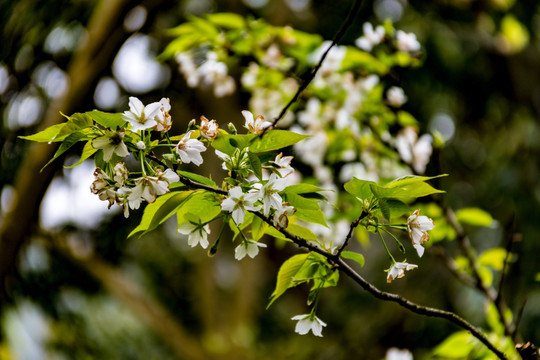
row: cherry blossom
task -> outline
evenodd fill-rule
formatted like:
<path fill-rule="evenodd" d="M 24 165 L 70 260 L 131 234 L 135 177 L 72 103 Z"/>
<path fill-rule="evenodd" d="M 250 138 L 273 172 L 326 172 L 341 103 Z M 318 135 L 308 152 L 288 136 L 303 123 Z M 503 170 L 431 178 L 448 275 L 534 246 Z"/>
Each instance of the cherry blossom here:
<path fill-rule="evenodd" d="M 395 262 L 388 271 L 387 280 L 388 284 L 389 283 L 395 279 L 404 277 L 405 275 L 405 271 L 408 270 L 406 271 L 412 270 L 418 267 L 417 265 L 411 264 L 404 262 Z"/>
<path fill-rule="evenodd" d="M 398 30 L 396 34 L 397 40 L 397 47 L 399 51 L 406 52 L 412 52 L 419 51 L 421 47 L 420 43 L 418 42 L 415 33 L 406 33 L 402 30 Z"/>
<path fill-rule="evenodd" d="M 201 135 L 207 139 L 209 140 L 213 140 L 218 136 L 219 130 L 219 124 L 215 121 L 217 120 L 209 120 L 205 117 L 201 115 L 201 123 L 200 127 Z"/>
<path fill-rule="evenodd" d="M 116 154 L 122 158 L 130 154 L 127 147 L 123 141 L 125 133 L 125 130 L 114 131 L 110 130 L 103 130 L 105 134 L 101 136 L 94 138 L 91 143 L 94 148 L 103 150 L 103 159 L 107 162 L 111 160 L 113 154 Z"/>
<path fill-rule="evenodd" d="M 383 27 L 379 25 L 374 29 L 371 23 L 367 22 L 363 24 L 363 29 L 364 35 L 355 41 L 355 45 L 361 49 L 368 52 L 372 50 L 373 47 L 381 43 L 385 35 L 385 31 Z"/>
<path fill-rule="evenodd" d="M 170 129 L 172 124 L 172 120 L 169 112 L 171 108 L 170 102 L 168 98 L 162 98 L 159 103 L 161 105 L 160 110 L 156 115 L 155 119 L 157 123 L 153 128 L 154 130 L 162 132 L 166 132 Z"/>
<path fill-rule="evenodd" d="M 312 314 L 303 314 L 301 315 L 297 315 L 291 318 L 292 320 L 296 320 L 298 321 L 295 328 L 295 332 L 301 335 L 305 335 L 311 330 L 314 335 L 317 336 L 322 337 L 322 328 L 326 326 L 324 322 L 316 316 Z"/>
<path fill-rule="evenodd" d="M 194 162 L 192 163 L 198 166 L 204 162 L 200 153 L 205 151 L 207 149 L 202 142 L 196 139 L 191 139 L 191 135 L 194 131 L 192 130 L 186 133 L 176 146 L 176 151 L 179 155 L 182 162 L 187 163 Z"/>
<path fill-rule="evenodd" d="M 211 231 L 208 224 L 204 225 L 200 224 L 195 224 L 191 222 L 186 222 L 178 227 L 178 232 L 185 235 L 188 235 L 188 243 L 192 248 L 200 244 L 202 248 L 206 249 L 208 247 L 209 243 L 207 238 Z"/>
<path fill-rule="evenodd" d="M 160 102 L 155 102 L 145 106 L 138 98 L 134 97 L 129 97 L 129 104 L 130 110 L 123 113 L 123 119 L 131 124 L 131 130 L 136 131 L 148 129 L 153 127 L 157 125 L 156 118 L 160 112 L 163 106 Z"/>
<path fill-rule="evenodd" d="M 286 178 L 281 178 L 276 174 L 271 174 L 269 179 L 267 183 L 261 187 L 258 193 L 258 198 L 263 200 L 263 215 L 268 216 L 271 208 L 277 209 L 281 209 L 282 205 L 282 198 L 278 193 L 286 188 Z"/>
<path fill-rule="evenodd" d="M 229 189 L 229 196 L 222 202 L 221 206 L 222 210 L 232 212 L 232 217 L 236 224 L 239 225 L 243 222 L 246 212 L 247 211 L 256 211 L 260 210 L 260 206 L 255 206 L 254 204 L 258 199 L 258 193 L 244 193 L 240 186 Z"/>
<path fill-rule="evenodd" d="M 435 226 L 432 219 L 431 219 L 426 216 L 419 216 L 420 209 L 416 209 L 413 213 L 407 220 L 407 224 L 410 237 L 413 245 L 417 251 L 420 258 L 423 254 L 424 250 L 422 243 L 429 240 L 429 235 L 427 232 L 428 230 L 432 230 Z"/>
<path fill-rule="evenodd" d="M 396 149 L 403 160 L 405 162 L 412 165 L 413 169 L 419 174 L 424 173 L 426 167 L 429 162 L 432 151 L 432 136 L 428 134 L 425 134 L 418 138 L 417 131 L 412 127 L 406 127 L 398 133 L 395 142 Z"/>
<path fill-rule="evenodd" d="M 259 252 L 259 247 L 266 248 L 266 244 L 260 243 L 253 240 L 246 240 L 248 241 L 244 241 L 239 245 L 235 248 L 235 259 L 240 260 L 244 258 L 247 254 L 250 258 L 254 258 Z"/>
<path fill-rule="evenodd" d="M 262 115 L 258 115 L 255 119 L 251 112 L 243 109 L 242 114 L 245 119 L 245 123 L 244 127 L 248 129 L 250 133 L 261 134 L 265 132 L 268 129 L 272 127 L 272 122 L 266 121 Z"/>

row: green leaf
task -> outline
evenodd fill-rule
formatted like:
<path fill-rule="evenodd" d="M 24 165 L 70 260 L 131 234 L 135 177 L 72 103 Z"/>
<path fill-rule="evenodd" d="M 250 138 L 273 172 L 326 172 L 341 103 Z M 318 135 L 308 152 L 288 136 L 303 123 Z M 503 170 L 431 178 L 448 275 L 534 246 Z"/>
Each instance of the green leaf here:
<path fill-rule="evenodd" d="M 95 148 L 92 145 L 92 140 L 91 140 L 87 142 L 83 148 L 83 150 L 80 158 L 75 164 L 68 166 L 63 166 L 66 168 L 71 168 L 75 167 L 79 165 L 91 156 L 96 152 L 99 150 Z"/>
<path fill-rule="evenodd" d="M 354 252 L 344 250 L 346 251 L 342 251 L 341 256 L 346 259 L 352 260 L 356 262 L 362 266 L 363 268 L 365 261 L 364 256 L 361 254 Z"/>
<path fill-rule="evenodd" d="M 503 269 L 505 258 L 506 260 L 507 252 L 504 248 L 498 247 L 487 250 L 480 255 L 477 260 L 479 265 L 490 267 L 495 270 L 500 271 Z"/>
<path fill-rule="evenodd" d="M 250 151 L 254 153 L 259 153 L 277 150 L 281 149 L 285 147 L 293 145 L 306 138 L 310 135 L 304 135 L 285 130 L 270 130 L 261 137 L 257 136 L 252 142 L 249 146 Z"/>
<path fill-rule="evenodd" d="M 244 17 L 235 13 L 216 13 L 212 14 L 209 14 L 205 17 L 212 23 L 217 26 L 225 28 L 233 29 L 237 29 L 244 28 L 246 24 Z"/>
<path fill-rule="evenodd" d="M 97 123 L 104 127 L 109 128 L 115 130 L 127 127 L 127 122 L 122 118 L 123 114 L 121 113 L 108 113 L 97 110 L 94 110 L 86 113 Z"/>
<path fill-rule="evenodd" d="M 67 123 L 60 123 L 62 124 L 57 124 L 49 127 L 44 130 L 34 134 L 26 136 L 19 136 L 19 138 L 26 140 L 40 142 L 46 142 L 59 141 L 63 140 L 56 137 L 60 131 Z"/>
<path fill-rule="evenodd" d="M 154 202 L 147 205 L 145 209 L 140 224 L 127 236 L 129 237 L 142 232 L 141 236 L 154 229 L 175 213 L 176 209 L 188 198 L 194 194 L 194 191 L 182 191 L 180 192 L 170 192 L 158 197 Z"/>
<path fill-rule="evenodd" d="M 407 205 L 401 201 L 396 199 L 387 199 L 386 202 L 390 211 L 390 216 L 391 218 L 401 216 L 401 215 L 410 213 L 410 209 L 408 205 Z"/>
<path fill-rule="evenodd" d="M 254 134 L 236 135 L 231 135 L 224 131 L 225 130 L 220 130 L 218 135 L 216 139 L 211 142 L 211 146 L 215 149 L 224 153 L 230 156 L 232 156 L 236 148 L 242 149 L 250 145 L 251 141 L 255 139 L 258 135 Z M 235 144 L 236 145 L 231 145 L 231 139 Z"/>
<path fill-rule="evenodd" d="M 382 214 L 387 221 L 390 221 L 390 209 L 387 201 L 383 198 L 381 198 L 378 203 Z"/>
<path fill-rule="evenodd" d="M 184 202 L 177 212 L 178 223 L 182 225 L 185 221 L 185 215 L 189 213 L 199 218 L 202 222 L 206 222 L 212 220 L 221 213 L 220 202 L 216 199 L 214 194 L 208 191 L 198 191 Z"/>
<path fill-rule="evenodd" d="M 269 224 L 257 216 L 254 216 L 253 220 L 251 224 L 251 231 L 252 237 L 254 241 L 258 241 L 265 233 L 267 229 L 269 226 Z"/>
<path fill-rule="evenodd" d="M 372 185 L 376 185 L 376 183 L 372 181 L 368 181 L 354 178 L 352 180 L 344 184 L 345 190 L 350 194 L 362 200 L 366 200 L 373 195 L 371 188 Z"/>
<path fill-rule="evenodd" d="M 317 200 L 305 198 L 301 196 L 294 193 L 288 192 L 283 192 L 283 199 L 291 204 L 296 209 L 295 216 L 302 220 L 323 225 L 324 226 L 328 227 L 325 218 L 324 214 L 321 209 L 319 205 Z"/>
<path fill-rule="evenodd" d="M 82 140 L 88 140 L 88 132 L 83 130 L 81 131 L 75 132 L 66 137 L 54 155 L 40 171 L 41 171 L 51 163 L 55 160 L 62 155 L 74 145 L 78 142 Z"/>
<path fill-rule="evenodd" d="M 287 289 L 296 285 L 294 282 L 294 277 L 300 269 L 304 264 L 310 253 L 301 254 L 295 255 L 290 258 L 283 263 L 278 272 L 277 278 L 276 287 L 274 291 L 271 295 L 269 304 L 268 304 L 267 308 L 271 306 L 273 302 L 279 298 Z"/>
<path fill-rule="evenodd" d="M 386 188 L 403 188 L 408 186 L 411 185 L 420 183 L 433 179 L 447 176 L 447 174 L 443 174 L 439 175 L 430 177 L 425 176 L 407 175 L 399 178 L 389 183 L 384 186 Z"/>
<path fill-rule="evenodd" d="M 448 337 L 440 344 L 434 349 L 433 354 L 434 356 L 438 356 L 443 358 L 458 359 L 462 359 L 466 358 L 473 350 L 475 346 L 475 342 L 473 337 L 468 332 L 464 331 L 460 331 L 453 334 Z"/>
<path fill-rule="evenodd" d="M 216 183 L 212 180 L 208 178 L 201 175 L 200 175 L 185 171 L 177 171 L 178 174 L 196 182 L 200 184 L 216 187 Z"/>
<path fill-rule="evenodd" d="M 308 241 L 312 241 L 317 242 L 318 240 L 316 235 L 310 230 L 302 226 L 293 223 L 289 223 L 287 230 L 292 234 Z"/>
<path fill-rule="evenodd" d="M 303 194 L 310 193 L 314 193 L 322 191 L 325 191 L 325 189 L 320 188 L 317 186 L 311 184 L 303 183 L 299 183 L 301 184 L 296 184 L 288 186 L 285 188 L 284 192 L 288 193 Z"/>
<path fill-rule="evenodd" d="M 483 227 L 489 227 L 494 224 L 494 220 L 489 213 L 481 209 L 473 207 L 463 208 L 456 212 L 456 217 L 458 221 L 462 224 Z"/>
<path fill-rule="evenodd" d="M 371 190 L 376 197 L 380 199 L 389 198 L 397 199 L 401 199 L 406 200 L 426 196 L 437 193 L 444 193 L 444 191 L 433 188 L 432 186 L 424 182 L 416 182 L 408 184 L 398 187 L 390 187 L 392 188 L 377 186 L 379 185 L 371 185 Z"/>
<path fill-rule="evenodd" d="M 263 177 L 262 170 L 262 165 L 260 160 L 258 156 L 252 152 L 248 150 L 248 157 L 251 165 L 251 169 L 252 169 L 256 177 L 260 180 L 262 180 L 262 175 Z"/>

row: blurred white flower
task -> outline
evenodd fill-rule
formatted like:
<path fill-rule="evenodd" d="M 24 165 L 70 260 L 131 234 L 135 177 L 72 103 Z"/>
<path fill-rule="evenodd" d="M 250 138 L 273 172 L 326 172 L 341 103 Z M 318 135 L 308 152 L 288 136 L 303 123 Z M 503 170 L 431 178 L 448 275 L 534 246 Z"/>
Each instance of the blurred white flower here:
<path fill-rule="evenodd" d="M 395 279 L 404 277 L 405 275 L 405 271 L 408 270 L 406 271 L 412 270 L 418 267 L 417 265 L 411 264 L 404 262 L 395 262 L 388 271 L 387 280 L 388 283 Z"/>
<path fill-rule="evenodd" d="M 157 124 L 153 127 L 155 131 L 165 132 L 170 129 L 172 124 L 172 120 L 169 112 L 171 108 L 170 102 L 168 98 L 162 98 L 159 103 L 161 105 L 160 110 L 157 114 L 155 118 Z"/>
<path fill-rule="evenodd" d="M 372 50 L 373 47 L 381 43 L 385 35 L 385 31 L 383 27 L 379 25 L 374 29 L 372 24 L 368 22 L 363 24 L 363 29 L 364 35 L 355 41 L 355 45 L 361 49 L 368 52 Z"/>
<path fill-rule="evenodd" d="M 295 332 L 301 335 L 305 335 L 311 330 L 314 335 L 317 336 L 322 337 L 322 328 L 326 326 L 324 322 L 316 316 L 312 314 L 305 314 L 301 315 L 296 315 L 290 319 L 298 321 L 295 328 Z"/>
<path fill-rule="evenodd" d="M 419 208 L 413 212 L 413 214 L 407 218 L 407 224 L 409 235 L 413 245 L 417 251 L 420 258 L 423 254 L 424 250 L 422 243 L 429 241 L 429 235 L 426 231 L 432 230 L 435 226 L 432 219 L 431 219 L 426 216 L 419 216 L 420 210 Z"/>
<path fill-rule="evenodd" d="M 432 138 L 430 134 L 425 134 L 418 138 L 417 131 L 412 127 L 406 127 L 399 132 L 395 141 L 396 148 L 404 162 L 412 165 L 413 169 L 419 174 L 424 173 L 426 167 L 429 162 L 432 151 Z"/>
<path fill-rule="evenodd" d="M 384 360 L 413 360 L 413 356 L 411 352 L 409 350 L 405 349 L 389 348 L 386 354 L 386 359 Z"/>
<path fill-rule="evenodd" d="M 388 104 L 394 107 L 400 107 L 407 102 L 407 97 L 404 92 L 402 88 L 394 86 L 388 90 L 386 95 L 387 97 Z"/>
<path fill-rule="evenodd" d="M 416 37 L 415 33 L 406 33 L 399 29 L 396 34 L 397 36 L 397 47 L 399 51 L 406 52 L 414 52 L 420 50 L 421 46 Z"/>

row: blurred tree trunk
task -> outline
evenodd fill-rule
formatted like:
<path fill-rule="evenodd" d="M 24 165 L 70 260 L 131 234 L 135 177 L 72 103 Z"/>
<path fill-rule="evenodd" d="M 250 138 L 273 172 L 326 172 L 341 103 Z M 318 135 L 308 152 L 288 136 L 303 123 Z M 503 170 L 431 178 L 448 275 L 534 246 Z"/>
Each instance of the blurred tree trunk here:
<path fill-rule="evenodd" d="M 97 82 L 99 74 L 109 66 L 127 36 L 122 26 L 124 16 L 133 0 L 103 0 L 96 7 L 87 27 L 88 32 L 75 53 L 69 66 L 68 71 L 70 86 L 65 96 L 50 104 L 41 125 L 42 129 L 63 121 L 59 112 L 70 114 L 79 110 L 83 101 L 93 93 L 93 85 Z M 40 204 L 47 188 L 55 172 L 62 168 L 62 161 L 57 161 L 48 166 L 41 174 L 40 170 L 51 158 L 58 147 L 45 143 L 32 143 L 16 174 L 14 186 L 16 194 L 16 198 L 11 208 L 6 214 L 0 230 L 0 282 L 2 286 L 0 293 L 0 313 L 5 300 L 10 291 L 9 278 L 14 271 L 18 256 L 18 252 L 24 242 L 30 235 L 38 216 Z"/>

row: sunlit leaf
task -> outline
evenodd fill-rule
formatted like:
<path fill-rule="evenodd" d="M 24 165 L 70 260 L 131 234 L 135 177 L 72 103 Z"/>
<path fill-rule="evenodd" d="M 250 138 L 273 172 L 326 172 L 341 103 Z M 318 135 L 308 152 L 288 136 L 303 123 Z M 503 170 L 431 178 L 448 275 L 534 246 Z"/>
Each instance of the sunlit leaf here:
<path fill-rule="evenodd" d="M 462 359 L 466 358 L 473 350 L 475 346 L 475 340 L 473 336 L 469 333 L 465 331 L 460 331 L 453 334 L 448 337 L 440 344 L 433 350 L 433 355 L 438 356 L 443 358 L 456 359 Z"/>
<path fill-rule="evenodd" d="M 200 184 L 216 187 L 216 183 L 212 180 L 208 178 L 201 175 L 185 171 L 177 171 L 178 174 L 196 182 Z"/>
<path fill-rule="evenodd" d="M 295 286 L 294 281 L 294 277 L 296 274 L 304 264 L 310 253 L 301 254 L 295 255 L 290 258 L 283 263 L 278 271 L 276 287 L 274 291 L 271 295 L 269 304 L 268 304 L 267 308 L 271 306 L 273 302 L 279 298 L 285 291 L 291 287 Z"/>
<path fill-rule="evenodd" d="M 310 135 L 304 135 L 289 131 L 285 130 L 270 130 L 261 137 L 255 138 L 249 146 L 250 151 L 254 153 L 258 153 L 277 150 L 281 149 L 285 147 L 293 145 L 306 138 Z"/>
<path fill-rule="evenodd" d="M 71 168 L 75 167 L 79 165 L 91 156 L 96 152 L 99 150 L 95 148 L 92 145 L 92 140 L 91 140 L 87 142 L 83 148 L 83 150 L 80 158 L 75 164 L 68 166 L 63 166 L 66 168 Z"/>
<path fill-rule="evenodd" d="M 122 118 L 123 114 L 121 113 L 108 113 L 97 110 L 94 110 L 86 113 L 97 123 L 105 128 L 109 128 L 113 130 L 124 128 L 127 126 L 127 121 Z"/>
<path fill-rule="evenodd" d="M 365 261 L 364 256 L 361 254 L 355 252 L 344 250 L 343 252 L 342 250 L 341 256 L 346 259 L 352 260 L 356 262 L 362 266 L 363 268 Z"/>
<path fill-rule="evenodd" d="M 371 190 L 371 186 L 376 184 L 375 182 L 353 178 L 350 182 L 345 183 L 344 187 L 347 192 L 356 197 L 362 200 L 365 200 L 374 195 Z"/>
<path fill-rule="evenodd" d="M 502 270 L 507 255 L 507 251 L 504 248 L 498 247 L 487 250 L 480 255 L 477 260 L 479 265 L 487 266 L 499 271 Z"/>
<path fill-rule="evenodd" d="M 473 207 L 463 208 L 456 212 L 456 218 L 461 224 L 465 224 L 475 226 L 484 227 L 488 227 L 493 225 L 494 221 L 489 213 L 481 209 Z"/>
<path fill-rule="evenodd" d="M 246 24 L 245 18 L 243 16 L 233 13 L 216 13 L 212 14 L 209 14 L 205 16 L 211 23 L 217 26 L 225 28 L 234 29 L 244 28 Z"/>

